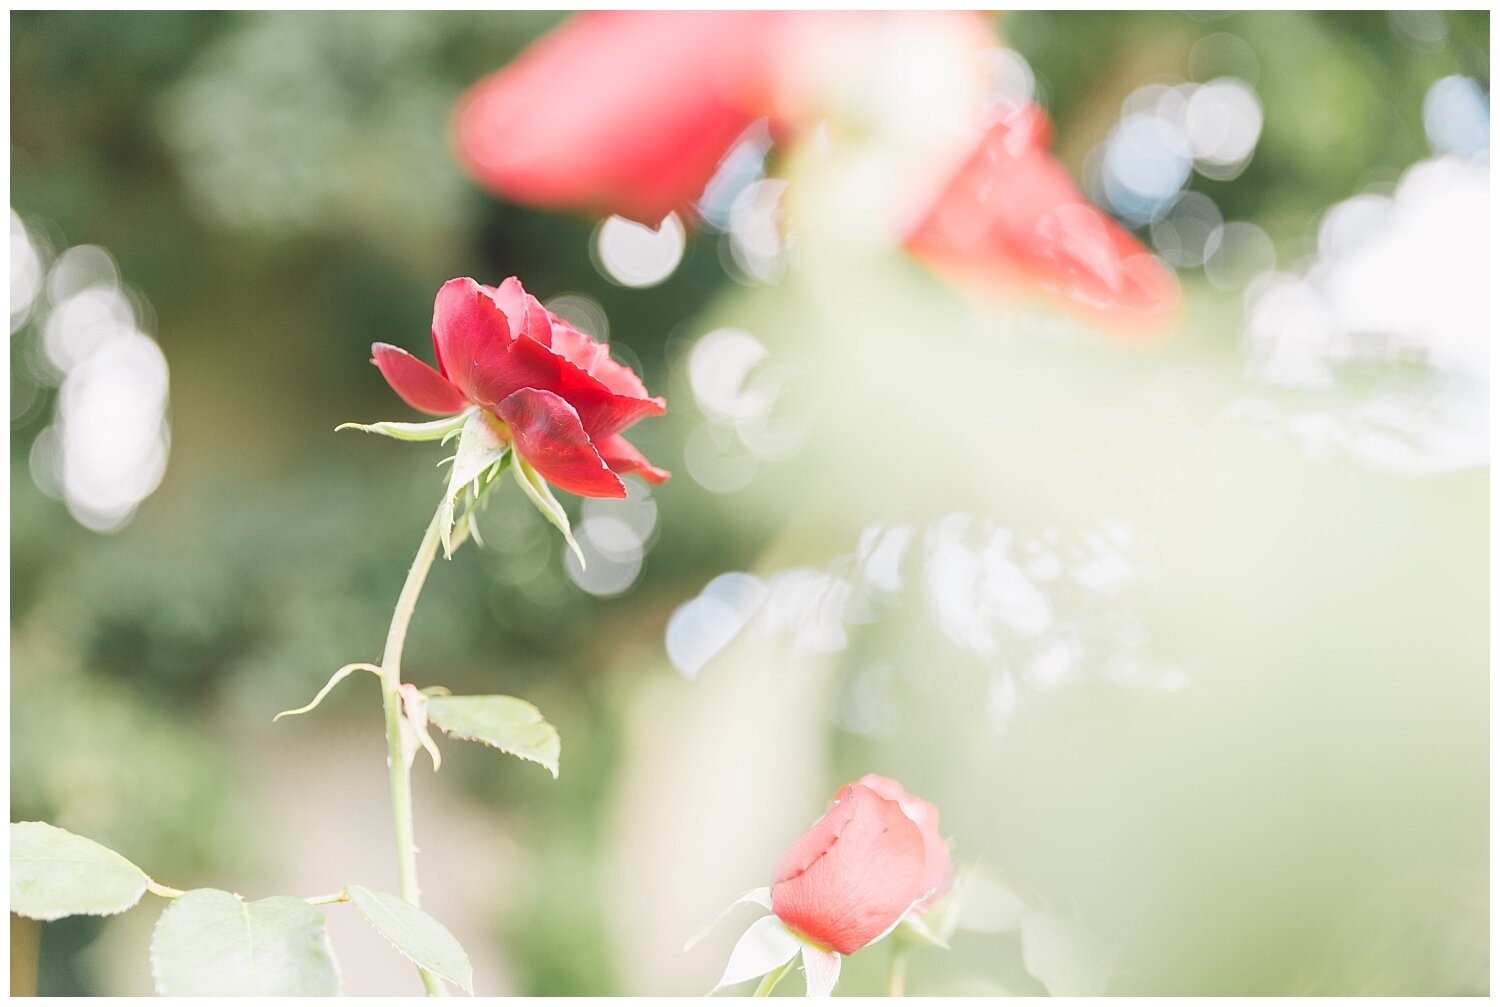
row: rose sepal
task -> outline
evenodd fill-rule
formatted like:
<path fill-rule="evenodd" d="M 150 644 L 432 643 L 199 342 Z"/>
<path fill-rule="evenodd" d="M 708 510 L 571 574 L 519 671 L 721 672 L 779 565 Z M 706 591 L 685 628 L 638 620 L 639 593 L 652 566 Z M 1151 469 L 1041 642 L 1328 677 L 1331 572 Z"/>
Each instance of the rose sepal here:
<path fill-rule="evenodd" d="M 472 494 L 470 507 L 465 513 L 467 534 L 473 533 L 472 508 L 486 489 L 494 485 L 503 471 L 503 464 L 511 447 L 502 424 L 485 410 L 474 410 L 468 414 L 458 431 L 458 448 L 452 458 L 448 484 L 438 518 L 440 535 L 446 557 L 450 559 L 454 549 L 455 503 L 467 488 Z"/>
<path fill-rule="evenodd" d="M 684 952 L 689 951 L 703 939 L 737 907 L 743 904 L 755 904 L 770 912 L 772 908 L 772 896 L 770 886 L 761 886 L 744 893 L 732 902 L 712 921 L 705 926 L 687 941 L 683 947 Z"/>
<path fill-rule="evenodd" d="M 377 434 L 409 442 L 420 442 L 443 440 L 461 429 L 475 409 L 470 408 L 454 415 L 426 422 L 415 423 L 391 421 L 380 421 L 370 424 L 347 422 L 336 427 L 335 432 L 351 429 Z"/>
<path fill-rule="evenodd" d="M 709 995 L 726 987 L 757 978 L 763 978 L 762 988 L 756 995 L 767 995 L 800 955 L 809 998 L 830 996 L 840 974 L 842 955 L 810 940 L 790 928 L 773 913 L 755 920 L 735 945 L 723 974 Z M 747 897 L 756 893 L 748 893 L 734 904 L 744 901 L 758 901 Z"/>
<path fill-rule="evenodd" d="M 517 456 L 515 460 L 516 481 L 539 512 L 562 533 L 568 546 L 579 561 L 580 569 L 586 569 L 586 559 L 572 532 L 568 516 L 553 494 L 548 484 L 524 458 Z"/>

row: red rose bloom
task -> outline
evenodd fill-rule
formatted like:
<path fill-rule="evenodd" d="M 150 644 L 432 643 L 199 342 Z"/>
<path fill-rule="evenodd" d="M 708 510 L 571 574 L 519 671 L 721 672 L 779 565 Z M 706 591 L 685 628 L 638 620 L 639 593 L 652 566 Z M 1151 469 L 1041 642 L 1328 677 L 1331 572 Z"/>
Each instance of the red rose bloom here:
<path fill-rule="evenodd" d="M 1174 275 L 1127 231 L 1080 195 L 1065 167 L 1049 152 L 1051 125 L 1042 109 L 1030 104 L 1008 108 L 989 125 L 966 160 L 906 238 L 906 248 L 940 272 L 963 282 L 1004 291 L 1033 285 L 1083 308 L 1105 323 L 1129 328 L 1157 326 L 1177 310 L 1178 292 Z"/>
<path fill-rule="evenodd" d="M 865 785 L 853 784 L 841 789 L 829 811 L 789 848 L 778 867 L 772 890 L 772 911 L 794 932 L 841 954 L 851 954 L 888 932 L 924 893 L 927 858 L 922 830 L 904 813 L 897 801 L 885 799 Z"/>
<path fill-rule="evenodd" d="M 774 30 L 785 15 L 769 11 L 594 11 L 575 16 L 537 42 L 510 65 L 473 86 L 459 104 L 455 129 L 458 154 L 466 169 L 485 186 L 507 199 L 534 206 L 616 213 L 655 227 L 671 211 L 683 211 L 698 199 L 725 154 L 749 125 L 766 112 Z"/>
<path fill-rule="evenodd" d="M 500 421 L 496 431 L 545 480 L 569 492 L 588 497 L 626 497 L 620 475 L 635 473 L 655 484 L 667 480 L 669 473 L 651 465 L 620 433 L 642 418 L 665 413 L 664 399 L 649 397 L 639 378 L 628 368 L 611 359 L 607 349 L 550 313 L 512 276 L 495 289 L 466 278 L 449 280 L 436 295 L 432 334 L 438 362 L 437 371 L 398 347 L 382 343 L 373 344 L 373 361 L 395 392 L 414 409 L 434 415 L 450 415 L 476 405 Z"/>
<path fill-rule="evenodd" d="M 862 31 L 884 18 L 917 18 L 929 23 L 958 18 L 972 30 L 971 51 L 985 48 L 990 31 L 980 15 L 931 12 L 917 14 L 783 11 L 608 11 L 576 15 L 530 47 L 510 65 L 475 84 L 459 103 L 455 128 L 458 157 L 472 176 L 495 193 L 524 205 L 622 215 L 654 227 L 671 211 L 683 212 L 699 198 L 725 155 L 750 124 L 765 117 L 778 137 L 803 131 L 829 116 L 826 78 L 839 47 L 860 44 Z M 968 287 L 1011 294 L 1036 286 L 1117 329 L 1148 330 L 1171 320 L 1180 299 L 1174 275 L 1129 233 L 1080 195 L 1065 167 L 1050 154 L 1051 127 L 1041 109 L 1029 104 L 1007 109 L 980 127 L 973 150 L 908 231 L 904 247 L 945 276 Z"/>

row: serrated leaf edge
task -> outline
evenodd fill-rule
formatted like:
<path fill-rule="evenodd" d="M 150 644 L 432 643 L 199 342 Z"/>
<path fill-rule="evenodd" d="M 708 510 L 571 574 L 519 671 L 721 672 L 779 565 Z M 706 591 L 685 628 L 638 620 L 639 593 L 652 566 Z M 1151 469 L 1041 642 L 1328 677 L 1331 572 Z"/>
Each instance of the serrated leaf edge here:
<path fill-rule="evenodd" d="M 469 966 L 469 978 L 467 982 L 458 978 L 450 976 L 426 963 L 420 962 L 391 938 L 371 917 L 354 896 L 354 890 L 358 889 L 373 895 L 384 895 L 391 898 L 400 898 L 392 894 L 381 892 L 358 885 L 350 885 L 345 888 L 350 896 L 350 901 L 373 928 L 394 948 L 410 961 L 446 981 L 453 983 L 472 996 L 473 990 L 472 964 L 469 960 L 467 953 L 455 936 L 437 919 L 419 907 L 411 907 L 426 916 L 451 936 L 463 955 L 465 963 Z"/>
<path fill-rule="evenodd" d="M 11 911 L 17 915 L 43 922 L 51 922 L 73 916 L 92 916 L 101 918 L 121 914 L 137 906 L 146 892 L 151 880 L 149 876 L 138 866 L 118 852 L 86 836 L 82 836 L 47 822 L 36 820 L 29 820 L 20 822 L 12 822 L 10 826 L 23 825 L 42 825 L 70 836 L 93 844 L 118 858 L 140 875 L 140 885 L 132 901 L 118 909 L 110 910 L 85 910 L 38 915 L 21 911 L 12 907 Z M 10 857 L 14 858 L 13 848 Z"/>
<path fill-rule="evenodd" d="M 555 779 L 559 779 L 559 767 L 551 765 L 539 758 L 495 743 L 487 739 L 468 734 L 448 727 L 429 716 L 429 722 L 435 724 L 446 734 L 456 739 L 477 742 L 523 760 L 532 762 L 548 770 Z M 528 706 L 536 716 L 536 721 L 545 724 L 550 727 L 558 746 L 558 762 L 560 767 L 561 745 L 560 734 L 535 705 L 519 698 L 506 696 Z M 441 698 L 482 698 L 478 696 L 454 696 L 449 695 Z"/>

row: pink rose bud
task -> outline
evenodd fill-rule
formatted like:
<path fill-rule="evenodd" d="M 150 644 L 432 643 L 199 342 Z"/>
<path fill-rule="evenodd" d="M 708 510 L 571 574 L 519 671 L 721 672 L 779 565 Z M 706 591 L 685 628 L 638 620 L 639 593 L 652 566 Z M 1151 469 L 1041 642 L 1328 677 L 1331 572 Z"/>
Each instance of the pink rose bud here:
<path fill-rule="evenodd" d="M 856 782 L 856 786 L 868 788 L 884 799 L 897 802 L 904 814 L 918 827 L 924 841 L 924 867 L 920 888 L 929 894 L 914 908 L 920 913 L 949 890 L 952 883 L 952 868 L 949 850 L 939 831 L 939 812 L 935 806 L 907 793 L 899 782 L 873 774 L 869 774 Z"/>
<path fill-rule="evenodd" d="M 610 358 L 608 349 L 551 314 L 512 277 L 497 287 L 484 286 L 469 278 L 451 279 L 437 294 L 432 330 L 438 365 L 437 370 L 398 347 L 377 342 L 372 348 L 373 361 L 392 388 L 412 408 L 434 415 L 453 415 L 474 404 L 501 420 L 515 452 L 546 480 L 564 490 L 585 497 L 626 497 L 620 475 L 637 474 L 654 484 L 667 480 L 669 473 L 653 466 L 620 433 L 640 419 L 665 413 L 664 399 L 650 397 L 634 371 Z"/>
<path fill-rule="evenodd" d="M 786 926 L 805 938 L 847 956 L 887 933 L 927 891 L 928 857 L 923 832 L 895 800 L 888 800 L 866 785 L 853 784 L 842 788 L 829 811 L 790 847 L 778 867 L 772 890 L 772 910 Z"/>

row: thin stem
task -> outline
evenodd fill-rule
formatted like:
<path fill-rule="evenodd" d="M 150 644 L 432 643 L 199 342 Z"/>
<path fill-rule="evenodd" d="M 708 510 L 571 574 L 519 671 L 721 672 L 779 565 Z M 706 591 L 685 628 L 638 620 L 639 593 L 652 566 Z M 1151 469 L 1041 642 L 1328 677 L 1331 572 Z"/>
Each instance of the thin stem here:
<path fill-rule="evenodd" d="M 426 530 L 398 599 L 389 630 L 381 663 L 381 674 L 390 781 L 401 897 L 414 906 L 419 906 L 419 898 L 409 769 L 403 756 L 400 731 L 400 663 L 406 634 L 416 603 L 434 559 L 440 542 L 441 507 Z M 446 989 L 435 975 L 419 966 L 418 970 L 428 996 L 446 996 Z"/>
<path fill-rule="evenodd" d="M 322 905 L 344 903 L 350 901 L 347 891 L 342 890 L 338 892 L 326 895 L 305 897 L 303 900 L 310 905 Z"/>
<path fill-rule="evenodd" d="M 164 898 L 173 899 L 179 898 L 185 895 L 187 891 L 165 885 L 148 878 L 146 885 L 147 891 Z M 335 893 L 325 895 L 305 897 L 301 900 L 311 905 L 323 905 L 350 902 L 346 889 Z"/>
<path fill-rule="evenodd" d="M 795 956 L 775 970 L 765 975 L 753 995 L 755 997 L 769 997 L 774 988 L 790 969 L 795 961 Z"/>
<path fill-rule="evenodd" d="M 174 899 L 182 896 L 185 891 L 161 884 L 153 880 L 148 878 L 146 886 L 147 890 L 153 894 L 166 898 L 170 898 Z"/>
<path fill-rule="evenodd" d="M 910 945 L 905 941 L 898 940 L 894 945 L 890 965 L 888 988 L 888 996 L 893 997 L 904 997 L 904 993 L 907 965 L 911 949 Z"/>

